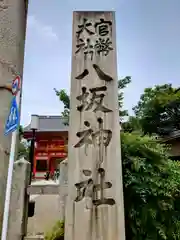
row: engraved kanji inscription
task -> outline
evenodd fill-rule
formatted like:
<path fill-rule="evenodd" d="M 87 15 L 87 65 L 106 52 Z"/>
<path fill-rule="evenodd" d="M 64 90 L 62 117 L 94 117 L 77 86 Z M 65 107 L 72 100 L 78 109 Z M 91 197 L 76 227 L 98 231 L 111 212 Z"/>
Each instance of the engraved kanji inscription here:
<path fill-rule="evenodd" d="M 94 47 L 91 43 L 91 40 L 88 38 L 85 42 L 84 40 L 80 38 L 78 41 L 77 45 L 76 46 L 77 49 L 75 53 L 76 54 L 81 51 L 83 51 L 84 57 L 85 61 L 89 55 L 90 57 L 90 59 L 93 60 L 94 52 Z"/>
<path fill-rule="evenodd" d="M 98 35 L 103 37 L 109 35 L 110 31 L 111 31 L 112 23 L 111 21 L 105 21 L 105 20 L 101 18 L 100 21 L 95 23 L 94 25 L 96 32 Z"/>
<path fill-rule="evenodd" d="M 0 0 L 0 11 L 7 10 L 9 6 L 8 5 L 5 0 Z"/>
<path fill-rule="evenodd" d="M 112 110 L 108 108 L 103 105 L 103 100 L 105 96 L 104 92 L 107 91 L 107 87 L 105 86 L 101 86 L 103 87 L 98 87 L 89 89 L 89 93 L 86 88 L 87 87 L 82 87 L 82 94 L 78 96 L 77 95 L 77 100 L 81 101 L 81 103 L 77 108 L 77 110 L 81 112 L 81 111 L 85 110 L 83 111 L 93 110 L 93 112 L 95 112 L 100 111 L 105 113 L 110 112 L 112 112 Z M 91 97 L 89 98 L 90 93 L 91 93 Z"/>
<path fill-rule="evenodd" d="M 103 80 L 107 82 L 112 81 L 113 79 L 110 75 L 106 74 L 97 64 L 94 64 L 92 65 L 97 74 L 101 81 L 102 80 Z M 80 80 L 84 79 L 88 74 L 89 76 L 89 70 L 87 69 L 83 69 L 85 70 L 76 77 L 75 78 L 79 80 Z"/>
<path fill-rule="evenodd" d="M 94 35 L 94 33 L 91 29 L 92 27 L 92 23 L 87 20 L 89 19 L 83 18 L 83 23 L 79 25 L 78 26 L 78 31 L 76 31 L 77 36 L 78 40 L 81 34 L 81 32 L 82 34 L 84 30 L 85 31 L 90 35 Z"/>
<path fill-rule="evenodd" d="M 76 97 L 77 100 L 80 101 L 81 101 L 81 105 L 77 106 L 77 110 L 81 112 L 81 111 L 86 110 L 87 110 L 87 109 L 89 105 L 88 97 L 90 93 L 88 92 L 86 87 L 82 87 L 82 94 Z"/>
<path fill-rule="evenodd" d="M 81 80 L 85 78 L 89 73 L 88 69 L 83 69 L 85 70 L 76 77 L 75 78 L 79 80 Z"/>
<path fill-rule="evenodd" d="M 110 38 L 100 38 L 96 39 L 95 44 L 93 44 L 90 38 L 88 38 L 85 40 L 84 40 L 80 38 L 77 43 L 76 48 L 75 54 L 76 54 L 82 51 L 84 55 L 84 59 L 86 60 L 88 56 L 90 56 L 90 60 L 92 61 L 94 57 L 95 54 L 103 56 L 107 56 L 113 49 L 112 44 L 112 40 L 111 42 Z"/>
<path fill-rule="evenodd" d="M 98 65 L 94 64 L 93 63 L 93 68 L 94 68 L 97 74 L 100 79 L 108 82 L 113 80 L 113 78 L 109 75 L 103 72 L 101 68 L 100 70 L 100 67 Z"/>
<path fill-rule="evenodd" d="M 105 170 L 103 168 L 99 168 L 98 171 L 99 176 L 100 174 L 100 184 L 95 185 L 94 188 L 94 193 L 96 193 L 96 195 L 93 200 L 93 204 L 96 206 L 103 205 L 103 204 L 110 205 L 111 205 L 111 206 L 115 204 L 115 200 L 112 198 L 105 198 L 104 195 L 104 189 L 110 188 L 112 187 L 112 183 L 110 182 L 105 182 Z M 97 198 L 97 192 L 100 191 L 100 198 Z"/>
<path fill-rule="evenodd" d="M 98 174 L 100 178 L 100 184 L 94 184 L 94 182 L 92 178 L 90 178 L 86 180 L 79 183 L 76 183 L 75 186 L 77 190 L 77 197 L 75 198 L 75 202 L 77 202 L 81 201 L 85 198 L 91 198 L 92 204 L 96 206 L 103 205 L 103 204 L 110 205 L 112 205 L 111 206 L 115 204 L 115 200 L 112 198 L 105 198 L 104 195 L 104 189 L 108 189 L 112 187 L 112 183 L 107 181 L 106 183 L 105 180 L 105 171 L 103 168 L 99 168 L 98 170 Z M 89 170 L 83 170 L 83 174 L 86 176 L 91 176 L 92 174 L 93 173 Z M 98 192 L 100 192 L 100 197 L 98 197 Z"/>
<path fill-rule="evenodd" d="M 106 56 L 110 53 L 109 52 L 113 50 L 112 44 L 112 40 L 111 42 L 110 38 L 105 38 L 107 39 L 102 38 L 98 38 L 100 39 L 97 39 L 95 45 L 94 43 L 94 48 L 95 52 L 99 55 Z"/>
<path fill-rule="evenodd" d="M 77 189 L 77 196 L 75 200 L 77 202 L 81 201 L 84 197 L 92 197 L 93 193 L 93 182 L 92 178 L 88 178 L 90 179 L 83 181 L 79 183 L 76 183 L 75 186 Z M 86 176 L 91 176 L 92 172 L 89 170 L 83 170 L 83 174 Z"/>
<path fill-rule="evenodd" d="M 102 145 L 107 148 L 112 138 L 112 131 L 108 129 L 104 129 L 103 126 L 103 120 L 102 118 L 98 118 L 97 120 L 98 124 L 98 129 L 97 131 L 93 131 L 89 122 L 87 121 L 84 122 L 84 124 L 87 128 L 87 129 L 76 133 L 76 136 L 81 139 L 74 145 L 75 148 L 79 148 L 80 147 L 85 146 L 85 153 L 87 156 L 87 152 L 88 146 L 93 144 L 95 148 L 96 147 L 100 147 L 100 145 Z M 102 161 L 102 160 L 101 158 L 99 161 L 99 165 Z"/>
<path fill-rule="evenodd" d="M 95 55 L 104 56 L 106 56 L 113 50 L 111 38 L 112 30 L 112 23 L 111 21 L 107 21 L 102 18 L 93 25 L 92 24 L 87 18 L 83 18 L 83 23 L 78 25 L 78 30 L 76 31 L 77 41 L 75 54 L 80 53 L 78 52 L 83 52 L 84 56 L 84 60 L 87 60 L 87 57 L 90 56 L 90 60 L 92 61 Z M 84 31 L 88 34 L 87 39 L 85 36 L 81 36 L 81 35 Z"/>
<path fill-rule="evenodd" d="M 97 146 L 100 146 L 102 144 L 106 147 L 108 146 L 112 138 L 112 131 L 108 129 L 104 129 L 103 126 L 103 120 L 102 118 L 98 118 L 97 120 L 99 129 L 98 131 L 92 133 L 93 144 Z"/>
<path fill-rule="evenodd" d="M 76 143 L 74 147 L 77 148 L 84 146 L 85 146 L 85 153 L 87 156 L 87 152 L 88 146 L 92 144 L 92 135 L 93 131 L 90 127 L 90 123 L 88 121 L 84 121 L 84 127 L 85 125 L 88 129 L 78 132 L 76 134 L 77 137 L 80 138 L 80 139 L 77 144 Z"/>

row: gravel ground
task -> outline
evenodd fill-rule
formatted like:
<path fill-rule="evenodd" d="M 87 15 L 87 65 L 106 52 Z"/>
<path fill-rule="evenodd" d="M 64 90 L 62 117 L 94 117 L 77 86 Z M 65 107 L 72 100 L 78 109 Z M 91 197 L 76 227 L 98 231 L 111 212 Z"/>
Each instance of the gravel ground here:
<path fill-rule="evenodd" d="M 59 209 L 58 204 L 59 206 L 58 199 L 58 195 L 38 195 L 32 200 L 35 200 L 35 214 L 33 217 L 28 219 L 28 235 L 34 235 L 45 232 L 52 228 L 52 227 L 59 217 Z"/>

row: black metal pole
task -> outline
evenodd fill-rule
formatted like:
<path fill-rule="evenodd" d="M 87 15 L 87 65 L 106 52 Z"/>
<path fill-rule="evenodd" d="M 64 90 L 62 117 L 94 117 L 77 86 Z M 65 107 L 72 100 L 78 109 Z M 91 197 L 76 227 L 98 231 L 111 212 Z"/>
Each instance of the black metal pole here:
<path fill-rule="evenodd" d="M 30 148 L 29 155 L 29 162 L 31 163 L 31 167 L 30 178 L 29 185 L 31 184 L 32 178 L 34 158 L 35 141 L 35 129 L 32 129 L 32 136 Z M 28 217 L 32 217 L 34 216 L 35 206 L 35 202 L 34 200 L 30 200 L 30 199 L 29 197 L 28 210 Z"/>
<path fill-rule="evenodd" d="M 34 164 L 34 156 L 35 142 L 35 129 L 32 129 L 32 136 L 30 148 L 29 157 L 29 162 L 31 163 L 31 167 L 30 180 L 30 184 L 32 180 L 32 176 Z"/>

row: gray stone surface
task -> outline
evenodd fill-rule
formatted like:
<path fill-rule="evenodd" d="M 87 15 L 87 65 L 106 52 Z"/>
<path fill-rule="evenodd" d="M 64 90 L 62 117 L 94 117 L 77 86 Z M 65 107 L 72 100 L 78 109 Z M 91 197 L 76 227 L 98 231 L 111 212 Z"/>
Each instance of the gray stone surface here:
<path fill-rule="evenodd" d="M 35 195 L 49 195 L 47 194 L 51 195 L 56 194 L 56 196 L 59 192 L 59 185 L 55 183 L 53 184 L 49 184 L 45 185 L 41 184 L 37 185 L 32 185 L 28 186 L 27 191 L 28 194 Z"/>
<path fill-rule="evenodd" d="M 27 209 L 28 199 L 29 199 L 26 193 L 26 189 L 29 183 L 30 175 L 30 164 L 27 160 L 22 159 L 15 162 L 14 165 L 13 180 L 12 187 L 10 204 L 9 219 L 8 229 L 7 240 L 21 240 L 22 238 L 26 233 L 27 227 Z"/>
<path fill-rule="evenodd" d="M 117 69 L 116 54 L 115 16 L 114 12 L 74 12 L 73 19 L 73 36 L 72 59 L 71 92 L 71 105 L 68 150 L 68 193 L 65 218 L 66 219 L 65 230 L 65 240 L 77 240 L 81 239 L 92 240 L 125 240 L 124 213 L 122 176 L 120 142 L 120 133 L 118 103 Z M 96 200 L 100 198 L 100 191 L 106 184 L 100 184 L 100 175 L 97 170 L 102 167 L 105 171 L 105 177 L 102 177 L 102 181 L 109 182 L 108 186 L 113 185 L 103 191 L 104 198 L 111 198 L 115 201 L 115 205 L 102 204 L 99 206 L 95 206 L 95 202 L 92 201 L 92 196 Z M 92 98 L 92 93 L 90 89 L 103 86 L 106 91 L 100 91 L 96 92 L 97 95 L 104 94 L 103 104 L 96 109 L 97 105 L 94 101 L 93 106 L 89 104 Z M 86 189 L 83 199 L 77 191 L 75 184 L 90 178 L 94 181 L 89 183 L 89 188 L 85 187 Z M 108 35 L 105 30 L 100 37 L 99 28 L 94 25 L 102 19 L 108 21 L 112 21 L 112 27 L 108 26 Z M 76 133 L 90 128 L 96 134 L 92 136 L 92 132 L 86 133 L 86 141 L 81 141 L 76 147 L 76 145 L 85 135 Z M 104 145 L 111 130 L 112 137 L 108 145 Z M 94 184 L 98 186 L 98 192 L 97 197 L 94 193 L 93 188 Z M 86 106 L 80 111 L 77 110 L 77 106 L 82 104 Z M 105 113 L 102 105 L 113 111 Z M 98 133 L 101 127 L 102 127 L 110 132 L 104 132 Z M 96 121 L 100 118 L 104 121 L 101 124 Z M 80 35 L 81 40 L 77 41 L 78 31 Z M 86 68 L 86 77 L 82 74 Z M 105 77 L 100 70 L 110 77 Z M 79 96 L 86 91 L 86 96 Z M 100 98 L 96 98 L 96 102 L 100 102 Z M 109 47 L 110 52 L 106 51 L 102 53 L 103 50 L 108 50 Z M 87 170 L 85 176 L 83 170 Z M 76 47 L 79 43 L 81 48 Z M 86 42 L 88 38 L 91 42 Z M 87 26 L 89 22 L 92 24 Z M 81 24 L 82 28 L 78 28 Z"/>
<path fill-rule="evenodd" d="M 26 19 L 24 1 L 20 0 L 1 0 L 0 3 L 0 86 L 11 84 L 16 75 L 18 74 L 22 76 L 23 70 L 24 51 L 25 35 Z M 0 235 L 1 233 L 2 223 L 4 206 L 5 194 L 7 175 L 9 160 L 9 154 L 10 149 L 11 135 L 4 137 L 4 125 L 6 121 L 8 115 L 10 102 L 12 98 L 11 92 L 0 88 L 0 99 L 1 97 L 0 106 L 0 158 L 1 162 L 0 167 Z"/>
<path fill-rule="evenodd" d="M 42 236 L 28 236 L 23 239 L 25 240 L 43 240 L 45 238 Z"/>
<path fill-rule="evenodd" d="M 35 214 L 33 217 L 29 218 L 28 219 L 28 231 L 27 235 L 29 236 L 33 236 L 37 235 L 41 233 L 44 233 L 50 230 L 51 230 L 54 225 L 59 219 L 59 196 L 57 195 L 40 195 L 33 199 L 35 202 Z"/>
<path fill-rule="evenodd" d="M 59 188 L 59 205 L 60 203 L 59 207 L 60 219 L 61 221 L 65 220 L 65 209 L 67 196 L 67 192 L 68 176 L 68 166 L 67 159 L 63 161 L 60 164 L 60 171 Z"/>

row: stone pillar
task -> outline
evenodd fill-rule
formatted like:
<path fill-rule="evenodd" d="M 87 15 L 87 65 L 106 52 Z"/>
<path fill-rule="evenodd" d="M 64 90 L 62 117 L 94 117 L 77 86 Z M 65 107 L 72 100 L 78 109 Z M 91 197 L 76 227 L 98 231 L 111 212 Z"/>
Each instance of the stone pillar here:
<path fill-rule="evenodd" d="M 1 0 L 0 3 L 0 99 L 1 97 L 0 106 L 0 158 L 1 162 L 0 167 L 0 236 L 1 234 L 2 222 L 3 216 L 5 195 L 6 189 L 7 174 L 9 161 L 9 155 L 11 139 L 11 135 L 4 137 L 4 127 L 8 114 L 10 108 L 10 104 L 12 97 L 11 91 L 9 91 L 12 81 L 18 73 L 22 77 L 23 72 L 24 50 L 25 36 L 26 22 L 27 0 Z"/>
<path fill-rule="evenodd" d="M 124 212 L 122 174 L 121 159 L 118 96 L 116 50 L 115 21 L 115 16 L 114 12 L 74 12 L 73 19 L 72 65 L 71 88 L 71 102 L 68 151 L 68 194 L 66 207 L 65 224 L 65 240 L 77 240 L 81 239 L 92 240 L 125 240 Z"/>
<path fill-rule="evenodd" d="M 7 240 L 22 240 L 22 237 L 26 235 L 27 228 L 28 212 L 28 205 L 29 197 L 26 193 L 26 190 L 29 183 L 30 177 L 30 170 L 31 170 L 29 162 L 22 158 L 14 163 L 13 181 L 12 186 L 10 205 L 9 220 L 8 229 Z"/>
<path fill-rule="evenodd" d="M 60 170 L 59 187 L 59 198 L 60 208 L 59 206 L 60 212 L 60 221 L 64 221 L 65 219 L 65 209 L 66 203 L 67 193 L 68 175 L 67 177 L 68 173 L 68 164 L 66 159 L 64 160 L 60 163 Z"/>

